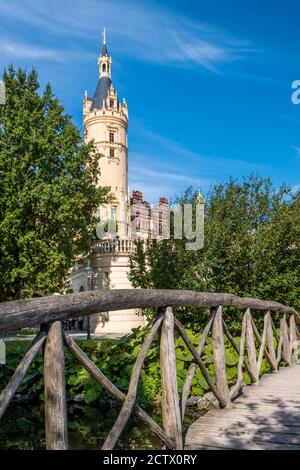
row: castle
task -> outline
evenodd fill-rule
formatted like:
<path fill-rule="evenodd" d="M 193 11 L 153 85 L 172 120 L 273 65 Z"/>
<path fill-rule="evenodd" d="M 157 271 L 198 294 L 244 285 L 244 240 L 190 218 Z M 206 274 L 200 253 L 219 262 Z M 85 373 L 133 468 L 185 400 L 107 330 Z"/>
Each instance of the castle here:
<path fill-rule="evenodd" d="M 143 200 L 142 191 L 133 191 L 131 198 L 128 191 L 128 107 L 125 99 L 119 101 L 117 92 L 112 82 L 112 59 L 109 55 L 106 43 L 106 36 L 104 29 L 102 50 L 98 60 L 99 72 L 99 79 L 93 99 L 85 92 L 83 106 L 84 140 L 87 144 L 92 139 L 102 157 L 100 161 L 98 185 L 109 187 L 113 196 L 113 201 L 98 208 L 96 215 L 101 228 L 105 223 L 117 227 L 117 237 L 110 232 L 101 232 L 98 240 L 94 242 L 92 250 L 88 257 L 75 265 L 69 277 L 70 291 L 76 293 L 82 291 L 94 289 L 119 289 L 132 288 L 128 275 L 130 267 L 130 257 L 135 249 L 134 238 L 148 239 L 153 228 L 153 223 L 157 225 L 158 237 L 161 233 L 168 209 L 168 199 L 160 198 L 158 205 L 151 209 L 148 202 Z M 114 312 L 107 312 L 90 316 L 91 331 L 98 333 L 129 333 L 132 329 L 145 324 L 145 319 L 138 310 L 126 310 Z M 134 226 L 134 234 L 131 232 Z"/>

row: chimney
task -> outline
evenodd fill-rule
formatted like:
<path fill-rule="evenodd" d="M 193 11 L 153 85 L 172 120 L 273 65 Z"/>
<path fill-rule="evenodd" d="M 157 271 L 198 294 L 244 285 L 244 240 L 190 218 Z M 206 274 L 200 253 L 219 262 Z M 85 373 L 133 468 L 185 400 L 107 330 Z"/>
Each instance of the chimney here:
<path fill-rule="evenodd" d="M 160 197 L 159 200 L 159 205 L 168 205 L 168 199 L 163 197 Z"/>

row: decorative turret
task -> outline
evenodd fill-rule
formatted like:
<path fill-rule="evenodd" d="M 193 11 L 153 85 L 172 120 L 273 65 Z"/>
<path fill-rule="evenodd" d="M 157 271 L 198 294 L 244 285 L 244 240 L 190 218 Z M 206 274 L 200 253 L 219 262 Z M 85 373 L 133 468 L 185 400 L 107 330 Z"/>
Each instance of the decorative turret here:
<path fill-rule="evenodd" d="M 112 61 L 108 54 L 106 44 L 106 36 L 105 27 L 102 34 L 103 40 L 103 44 L 101 54 L 98 60 L 99 70 L 99 77 L 106 77 L 111 78 L 111 67 Z"/>
<path fill-rule="evenodd" d="M 84 96 L 83 109 L 84 121 L 85 143 L 93 139 L 98 150 L 104 157 L 100 159 L 99 168 L 99 175 L 98 184 L 101 186 L 109 186 L 114 197 L 112 206 L 112 210 L 115 215 L 115 219 L 122 228 L 122 235 L 126 236 L 127 225 L 125 205 L 127 206 L 128 190 L 128 143 L 127 139 L 128 117 L 128 109 L 125 99 L 120 104 L 117 92 L 111 80 L 111 68 L 112 60 L 108 53 L 106 42 L 106 33 L 104 28 L 103 34 L 103 41 L 101 54 L 98 61 L 100 75 L 96 89 L 93 98 L 89 98 L 86 92 Z M 102 221 L 106 216 L 106 210 L 100 208 L 98 212 Z"/>
<path fill-rule="evenodd" d="M 112 61 L 111 57 L 109 57 L 106 45 L 106 34 L 105 27 L 102 34 L 103 38 L 103 45 L 102 49 L 101 54 L 98 60 L 99 70 L 99 77 L 106 77 L 111 78 L 111 67 Z"/>

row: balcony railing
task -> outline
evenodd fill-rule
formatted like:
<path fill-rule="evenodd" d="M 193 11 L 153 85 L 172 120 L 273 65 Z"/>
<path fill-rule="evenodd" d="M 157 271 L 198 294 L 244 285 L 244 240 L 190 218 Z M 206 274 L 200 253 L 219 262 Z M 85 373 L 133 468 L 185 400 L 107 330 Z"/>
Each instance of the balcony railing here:
<path fill-rule="evenodd" d="M 114 240 L 98 240 L 93 242 L 92 251 L 98 253 L 110 253 L 133 254 L 136 250 L 136 246 L 133 240 L 127 239 L 116 239 Z"/>

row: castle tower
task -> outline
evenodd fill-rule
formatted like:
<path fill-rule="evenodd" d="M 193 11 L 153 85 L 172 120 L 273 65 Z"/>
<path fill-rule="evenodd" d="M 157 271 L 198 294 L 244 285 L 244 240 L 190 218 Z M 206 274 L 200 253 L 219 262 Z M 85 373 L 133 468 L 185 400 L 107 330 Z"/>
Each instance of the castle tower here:
<path fill-rule="evenodd" d="M 97 212 L 97 216 L 102 224 L 110 220 L 117 221 L 119 239 L 108 233 L 102 235 L 100 239 L 94 242 L 92 252 L 81 265 L 75 266 L 70 276 L 70 287 L 73 292 L 79 292 L 87 288 L 98 289 L 127 289 L 132 287 L 128 277 L 130 269 L 130 256 L 135 248 L 133 241 L 128 238 L 128 208 L 129 204 L 128 187 L 128 109 L 125 99 L 120 103 L 116 90 L 112 82 L 112 60 L 107 50 L 105 29 L 104 29 L 102 50 L 98 60 L 99 72 L 99 79 L 93 98 L 89 98 L 87 92 L 84 94 L 83 109 L 84 139 L 86 144 L 93 139 L 99 153 L 103 155 L 99 163 L 99 185 L 109 187 L 114 198 L 112 204 L 102 205 Z M 140 311 L 132 309 L 122 311 L 108 312 L 92 315 L 90 319 L 92 332 L 102 334 L 102 333 L 127 334 L 133 329 L 145 325 L 145 320 Z M 85 263 L 92 271 L 90 287 L 87 287 Z"/>
<path fill-rule="evenodd" d="M 117 93 L 112 82 L 112 60 L 108 53 L 106 42 L 106 35 L 104 29 L 103 36 L 103 44 L 101 54 L 98 60 L 99 72 L 99 80 L 93 98 L 89 98 L 86 91 L 84 98 L 83 107 L 84 139 L 86 143 L 93 139 L 98 150 L 103 156 L 100 161 L 100 169 L 99 186 L 109 186 L 114 197 L 114 201 L 109 208 L 104 206 L 100 208 L 100 216 L 102 220 L 107 220 L 111 219 L 116 220 L 124 224 L 125 221 L 121 220 L 123 213 L 120 201 L 125 200 L 127 204 L 128 196 L 128 108 L 124 98 L 120 104 Z"/>

